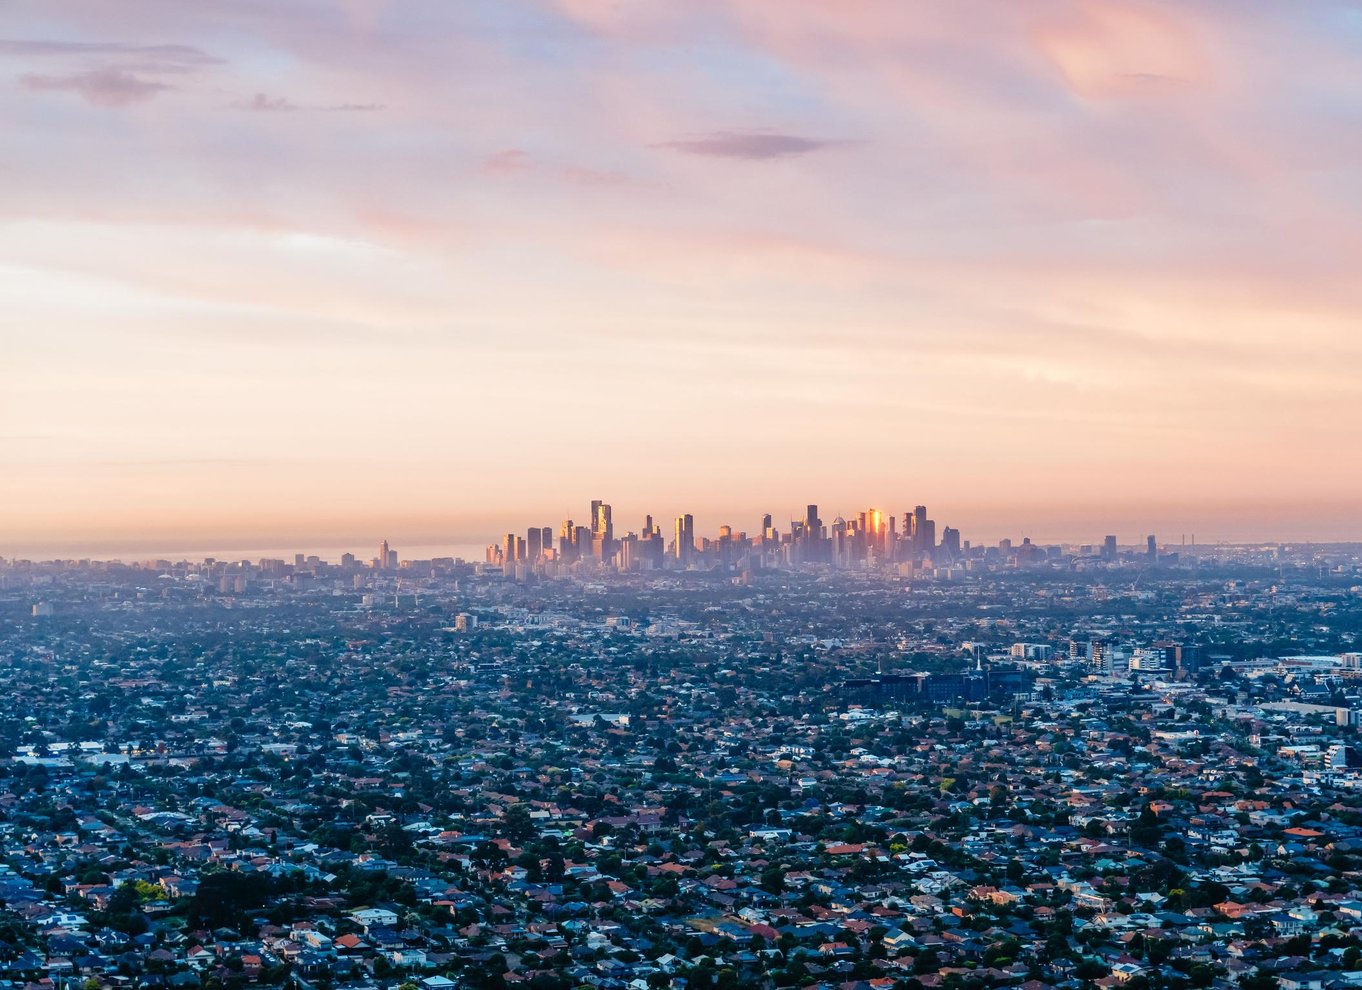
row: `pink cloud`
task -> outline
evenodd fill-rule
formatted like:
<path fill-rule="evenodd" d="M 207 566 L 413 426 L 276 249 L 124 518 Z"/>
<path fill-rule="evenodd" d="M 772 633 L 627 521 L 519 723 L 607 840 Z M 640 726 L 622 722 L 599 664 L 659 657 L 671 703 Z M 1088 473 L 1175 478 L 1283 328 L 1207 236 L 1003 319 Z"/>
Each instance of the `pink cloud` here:
<path fill-rule="evenodd" d="M 1145 3 L 1089 2 L 1074 4 L 1062 17 L 1053 17 L 1033 27 L 1032 42 L 1078 96 L 1092 100 L 1167 94 L 1213 81 L 1214 69 L 1198 42 L 1194 22 L 1176 18 Z"/>
<path fill-rule="evenodd" d="M 690 154 L 755 161 L 785 158 L 846 145 L 846 141 L 813 138 L 792 134 L 757 131 L 753 132 L 718 132 L 701 136 L 664 142 L 659 146 Z"/>
<path fill-rule="evenodd" d="M 522 174 L 530 170 L 532 166 L 531 158 L 524 150 L 513 148 L 498 151 L 488 156 L 482 163 L 482 171 L 490 175 L 503 176 Z"/>
<path fill-rule="evenodd" d="M 106 67 L 63 75 L 27 74 L 21 77 L 22 84 L 31 91 L 59 91 L 74 92 L 93 105 L 108 108 L 122 108 L 150 100 L 160 93 L 176 88 L 165 83 L 143 78 L 125 69 Z"/>
<path fill-rule="evenodd" d="M 382 105 L 371 103 L 346 103 L 321 105 L 299 104 L 286 97 L 269 95 L 264 93 L 256 93 L 251 99 L 234 102 L 232 108 L 256 112 L 285 112 L 308 111 L 337 112 L 355 112 L 374 111 L 383 109 Z"/>

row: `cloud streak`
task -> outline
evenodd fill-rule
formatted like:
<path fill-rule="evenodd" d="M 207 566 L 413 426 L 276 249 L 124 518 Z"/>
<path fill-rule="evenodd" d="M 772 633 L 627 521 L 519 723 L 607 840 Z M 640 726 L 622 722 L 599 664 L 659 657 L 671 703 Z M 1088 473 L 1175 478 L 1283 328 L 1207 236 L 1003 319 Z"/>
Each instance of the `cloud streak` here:
<path fill-rule="evenodd" d="M 159 94 L 176 88 L 168 84 L 140 77 L 125 69 L 107 67 L 62 75 L 25 74 L 19 79 L 26 89 L 36 92 L 74 92 L 93 105 L 106 108 L 123 108 L 147 101 Z"/>
<path fill-rule="evenodd" d="M 306 104 L 299 104 L 286 97 L 269 95 L 264 93 L 256 93 L 251 99 L 232 102 L 231 107 L 240 110 L 269 113 L 282 112 L 368 112 L 383 110 L 382 104 L 372 103 Z"/>
<path fill-rule="evenodd" d="M 23 60 L 60 60 L 79 63 L 82 67 L 54 73 L 32 72 L 22 74 L 18 80 L 25 90 L 32 92 L 70 92 L 78 95 L 91 105 L 108 109 L 120 109 L 149 101 L 158 95 L 180 87 L 153 77 L 162 76 L 181 77 L 223 64 L 223 60 L 193 46 L 181 44 L 141 44 L 110 42 L 0 39 L 0 56 Z"/>
<path fill-rule="evenodd" d="M 0 57 L 90 57 L 115 58 L 159 67 L 162 71 L 183 70 L 223 64 L 223 60 L 192 46 L 176 44 L 135 44 L 104 42 L 0 39 Z"/>
<path fill-rule="evenodd" d="M 834 148 L 845 147 L 853 142 L 815 138 L 793 134 L 764 131 L 722 131 L 663 142 L 658 146 L 692 155 L 752 161 L 765 161 L 795 157 Z"/>

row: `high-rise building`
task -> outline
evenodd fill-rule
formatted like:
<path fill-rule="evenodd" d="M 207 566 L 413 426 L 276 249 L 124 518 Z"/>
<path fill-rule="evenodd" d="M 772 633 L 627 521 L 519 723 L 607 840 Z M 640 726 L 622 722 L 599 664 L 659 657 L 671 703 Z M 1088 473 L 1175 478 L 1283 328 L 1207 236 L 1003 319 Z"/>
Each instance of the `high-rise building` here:
<path fill-rule="evenodd" d="M 1093 639 L 1090 644 L 1090 662 L 1095 669 L 1104 671 L 1108 668 L 1111 650 L 1109 642 L 1103 639 Z"/>
<path fill-rule="evenodd" d="M 886 532 L 883 515 L 879 510 L 872 508 L 861 514 L 861 524 L 865 534 L 867 552 L 871 551 L 882 557 L 885 547 L 885 538 Z"/>
<path fill-rule="evenodd" d="M 905 517 L 905 535 L 909 542 L 910 549 L 915 553 L 919 554 L 930 550 L 934 541 L 928 542 L 926 533 L 927 517 L 927 510 L 925 506 L 917 505 L 910 516 Z"/>
<path fill-rule="evenodd" d="M 684 565 L 689 563 L 692 558 L 695 546 L 694 535 L 694 517 L 688 513 L 678 517 L 675 522 L 674 551 L 677 561 Z"/>
<path fill-rule="evenodd" d="M 815 504 L 809 504 L 806 508 L 806 515 L 803 523 L 802 544 L 802 559 L 806 561 L 815 561 L 823 559 L 823 546 L 822 523 L 819 517 L 819 507 Z"/>
<path fill-rule="evenodd" d="M 950 527 L 944 527 L 942 536 L 941 547 L 948 563 L 959 559 L 961 555 L 960 531 L 956 528 Z"/>
<path fill-rule="evenodd" d="M 1151 560 L 1157 559 L 1158 551 L 1156 536 L 1151 534 L 1147 537 L 1146 546 L 1146 556 Z"/>
<path fill-rule="evenodd" d="M 840 516 L 836 516 L 832 522 L 830 528 L 830 560 L 833 566 L 839 568 L 846 568 L 851 566 L 851 552 L 847 522 Z"/>
<path fill-rule="evenodd" d="M 1117 558 L 1117 539 L 1115 535 L 1107 535 L 1104 539 L 1102 551 L 1101 555 L 1103 560 L 1110 561 L 1115 561 Z"/>
<path fill-rule="evenodd" d="M 601 500 L 593 500 L 591 504 L 592 522 L 591 526 L 592 552 L 594 557 L 599 560 L 608 560 L 613 553 L 613 530 L 611 506 Z"/>
<path fill-rule="evenodd" d="M 541 555 L 543 546 L 542 539 L 543 530 L 539 527 L 531 527 L 527 533 L 527 548 L 526 555 L 528 560 L 533 563 L 538 561 Z"/>

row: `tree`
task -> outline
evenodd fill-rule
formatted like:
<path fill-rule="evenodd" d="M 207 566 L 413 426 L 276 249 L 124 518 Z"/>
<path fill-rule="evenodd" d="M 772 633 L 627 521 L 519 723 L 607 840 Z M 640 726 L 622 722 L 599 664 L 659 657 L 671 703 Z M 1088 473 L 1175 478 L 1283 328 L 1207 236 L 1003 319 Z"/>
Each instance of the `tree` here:
<path fill-rule="evenodd" d="M 190 924 L 194 927 L 216 928 L 221 927 L 244 928 L 246 912 L 264 905 L 269 893 L 269 881 L 261 874 L 245 874 L 234 872 L 210 873 L 203 877 L 189 907 Z"/>
<path fill-rule="evenodd" d="M 502 821 L 501 829 L 504 837 L 517 846 L 522 845 L 532 839 L 537 833 L 528 808 L 525 804 L 516 804 L 507 809 Z"/>
<path fill-rule="evenodd" d="M 1162 830 L 1157 814 L 1153 811 L 1152 804 L 1146 803 L 1142 808 L 1136 821 L 1129 829 L 1129 836 L 1132 843 L 1146 847 L 1156 847 L 1160 841 Z"/>

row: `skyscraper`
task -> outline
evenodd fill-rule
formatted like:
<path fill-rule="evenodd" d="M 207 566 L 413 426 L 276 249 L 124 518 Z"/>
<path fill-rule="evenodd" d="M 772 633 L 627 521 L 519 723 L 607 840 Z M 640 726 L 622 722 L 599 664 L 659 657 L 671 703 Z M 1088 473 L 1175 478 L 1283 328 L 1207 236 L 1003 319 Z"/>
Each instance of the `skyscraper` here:
<path fill-rule="evenodd" d="M 611 506 L 601 500 L 593 500 L 591 504 L 592 525 L 591 532 L 593 556 L 600 561 L 608 560 L 613 553 L 613 530 Z"/>
<path fill-rule="evenodd" d="M 959 529 L 947 526 L 943 530 L 941 544 L 943 555 L 948 563 L 959 559 L 961 555 L 961 537 Z"/>
<path fill-rule="evenodd" d="M 684 565 L 691 560 L 694 549 L 694 518 L 689 513 L 678 517 L 675 522 L 675 539 L 674 550 L 677 560 Z"/>
<path fill-rule="evenodd" d="M 822 560 L 822 525 L 819 516 L 819 507 L 815 504 L 809 504 L 806 508 L 806 515 L 804 520 L 803 547 L 802 559 L 806 561 Z"/>

